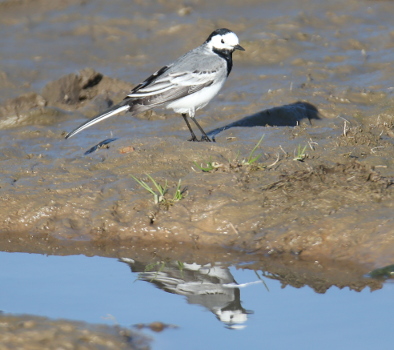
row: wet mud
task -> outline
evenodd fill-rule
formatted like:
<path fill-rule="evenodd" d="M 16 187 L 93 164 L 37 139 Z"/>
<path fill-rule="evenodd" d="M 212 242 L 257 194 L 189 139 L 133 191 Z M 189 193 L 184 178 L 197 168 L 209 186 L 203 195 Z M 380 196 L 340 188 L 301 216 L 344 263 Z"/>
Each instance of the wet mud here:
<path fill-rule="evenodd" d="M 46 318 L 28 315 L 22 315 L 18 316 L 5 314 L 0 314 L 1 327 L 0 338 L 0 349 L 22 348 L 27 350 L 40 349 L 62 349 L 66 348 L 75 349 L 117 349 L 146 350 L 150 349 L 150 339 L 137 332 L 126 329 L 116 326 L 113 327 L 100 325 L 93 326 L 82 322 L 75 322 L 63 320 L 54 321 Z"/>
<path fill-rule="evenodd" d="M 219 3 L 183 5 L 177 2 L 136 3 L 133 15 L 122 14 L 104 4 L 98 8 L 91 2 L 52 2 L 51 8 L 31 9 L 28 1 L 5 2 L 0 5 L 8 20 L 1 25 L 7 32 L 20 27 L 27 35 L 8 34 L 22 45 L 27 37 L 37 44 L 29 54 L 20 51 L 15 58 L 32 60 L 33 69 L 6 64 L 9 54 L 2 52 L 0 126 L 1 141 L 0 250 L 62 255 L 79 254 L 137 258 L 147 264 L 152 261 L 222 262 L 265 271 L 272 277 L 294 286 L 308 285 L 321 293 L 333 285 L 360 290 L 365 287 L 380 288 L 382 283 L 363 277 L 371 269 L 392 264 L 394 248 L 394 128 L 392 84 L 393 79 L 393 30 L 389 13 L 390 2 L 357 1 L 324 3 L 312 1 L 284 2 L 282 11 L 272 2 L 241 7 L 237 2 L 228 2 L 225 13 L 218 17 Z M 234 68 L 222 92 L 196 117 L 216 143 L 188 142 L 188 132 L 182 118 L 169 111 L 150 111 L 136 117 L 122 116 L 101 123 L 66 141 L 64 136 L 85 120 L 122 99 L 128 91 L 151 73 L 202 41 L 215 27 L 229 27 L 237 33 L 246 52 L 234 54 Z M 155 204 L 153 195 L 140 186 L 132 176 L 155 187 L 148 175 L 168 189 L 163 201 Z M 179 182 L 184 193 L 181 200 L 173 199 Z M 31 11 L 30 20 L 18 20 L 17 13 Z M 55 40 L 61 33 L 65 42 L 60 49 Z M 44 39 L 54 46 L 50 54 Z M 101 18 L 102 11 L 109 11 L 108 18 Z M 263 135 L 262 143 L 254 149 Z"/>
<path fill-rule="evenodd" d="M 63 140 L 65 130 L 41 127 L 35 131 L 29 130 L 26 142 L 36 149 L 31 151 L 11 144 L 2 149 L 3 176 L 5 180 L 2 186 L 2 233 L 13 235 L 28 233 L 31 237 L 45 233 L 67 240 L 113 240 L 132 245 L 150 242 L 171 248 L 175 244 L 192 244 L 197 248 L 213 245 L 273 255 L 287 253 L 310 259 L 353 260 L 364 264 L 387 263 L 391 256 L 393 245 L 392 230 L 393 180 L 391 176 L 393 144 L 390 140 L 391 127 L 384 124 L 369 125 L 355 124 L 339 118 L 329 123 L 309 103 L 297 102 L 292 104 L 265 110 L 209 132 L 217 140 L 214 144 L 189 142 L 179 137 L 118 137 L 85 156 L 85 150 L 70 140 Z M 46 114 L 42 109 L 49 111 L 86 110 L 110 87 L 118 83 L 88 68 L 77 74 L 70 74 L 47 84 L 39 98 L 46 101 L 45 107 L 30 108 L 18 115 L 23 126 L 34 113 Z M 155 187 L 148 175 L 161 185 L 168 184 L 168 190 L 160 204 L 132 176 Z M 9 101 L 5 108 L 10 111 L 21 105 L 21 97 L 34 104 L 38 95 L 29 94 Z M 264 136 L 262 143 L 253 151 L 258 139 L 249 136 L 242 142 L 244 131 Z M 145 123 L 154 123 L 161 118 L 149 112 L 139 118 Z M 183 194 L 181 199 L 173 200 L 179 180 Z M 275 120 L 290 124 L 286 127 L 274 126 Z M 19 128 L 11 128 L 7 134 L 18 132 Z M 286 139 L 294 145 L 289 147 L 284 143 Z M 275 139 L 282 139 L 276 146 Z"/>

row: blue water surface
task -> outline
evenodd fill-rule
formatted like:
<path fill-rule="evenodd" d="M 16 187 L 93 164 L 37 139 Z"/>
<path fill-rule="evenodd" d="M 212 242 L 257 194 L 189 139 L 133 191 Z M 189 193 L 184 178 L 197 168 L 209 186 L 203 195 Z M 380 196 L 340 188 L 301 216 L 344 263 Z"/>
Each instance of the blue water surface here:
<path fill-rule="evenodd" d="M 207 305 L 187 302 L 190 298 L 155 287 L 155 280 L 149 278 L 141 279 L 141 273 L 132 273 L 128 264 L 112 258 L 77 256 L 47 256 L 23 253 L 10 253 L 0 252 L 0 308 L 5 313 L 28 314 L 96 323 L 117 324 L 127 327 L 137 323 L 148 323 L 157 321 L 180 326 L 176 329 L 169 329 L 159 333 L 146 332 L 153 336 L 152 349 L 357 349 L 393 349 L 393 284 L 387 282 L 383 289 L 372 292 L 368 289 L 358 292 L 333 287 L 324 294 L 318 294 L 308 287 L 298 289 L 291 287 L 282 288 L 279 281 L 264 278 L 265 285 L 261 283 L 253 270 L 226 269 L 227 276 L 233 276 L 237 283 L 244 287 L 238 288 L 242 309 L 247 310 L 241 329 L 233 329 L 219 319 Z M 164 275 L 163 280 L 167 277 L 169 285 L 177 278 Z M 178 276 L 186 277 L 183 270 Z"/>

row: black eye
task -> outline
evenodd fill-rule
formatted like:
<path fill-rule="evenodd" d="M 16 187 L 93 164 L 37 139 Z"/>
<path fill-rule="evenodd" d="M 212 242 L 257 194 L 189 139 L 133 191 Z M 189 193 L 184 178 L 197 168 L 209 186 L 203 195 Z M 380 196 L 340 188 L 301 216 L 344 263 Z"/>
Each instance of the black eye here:
<path fill-rule="evenodd" d="M 221 43 L 224 44 L 224 40 L 222 39 L 221 38 Z"/>

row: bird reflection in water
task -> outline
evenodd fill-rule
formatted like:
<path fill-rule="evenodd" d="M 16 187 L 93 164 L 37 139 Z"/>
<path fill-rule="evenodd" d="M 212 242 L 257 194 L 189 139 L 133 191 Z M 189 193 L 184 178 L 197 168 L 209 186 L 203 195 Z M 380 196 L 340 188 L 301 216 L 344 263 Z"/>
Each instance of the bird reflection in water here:
<path fill-rule="evenodd" d="M 240 329 L 244 328 L 249 314 L 254 312 L 247 310 L 242 307 L 240 297 L 240 288 L 228 268 L 218 265 L 212 266 L 211 264 L 201 265 L 195 263 L 191 264 L 178 262 L 160 263 L 152 265 L 144 264 L 129 258 L 121 258 L 120 261 L 126 263 L 130 266 L 132 272 L 138 273 L 138 279 L 146 281 L 151 283 L 163 290 L 170 293 L 182 295 L 186 297 L 189 304 L 197 304 L 201 305 L 213 313 L 228 329 Z"/>

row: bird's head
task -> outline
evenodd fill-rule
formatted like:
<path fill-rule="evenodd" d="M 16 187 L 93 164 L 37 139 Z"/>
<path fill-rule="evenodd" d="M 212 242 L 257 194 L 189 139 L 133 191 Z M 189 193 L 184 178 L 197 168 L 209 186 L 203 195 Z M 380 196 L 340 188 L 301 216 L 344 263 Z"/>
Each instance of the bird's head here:
<path fill-rule="evenodd" d="M 236 34 L 228 29 L 222 28 L 214 31 L 210 35 L 205 42 L 212 50 L 227 51 L 234 52 L 232 51 L 237 50 L 246 51 L 243 47 L 239 45 L 239 40 Z"/>

